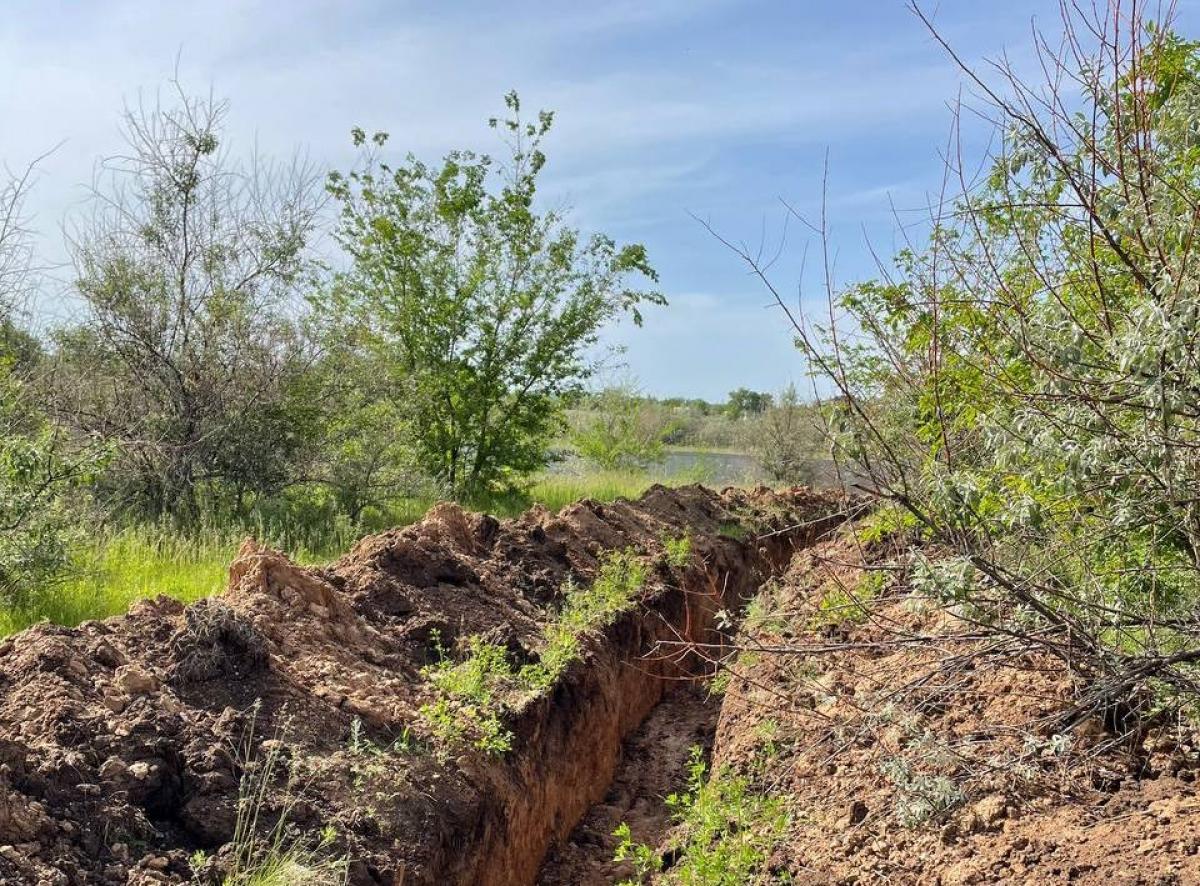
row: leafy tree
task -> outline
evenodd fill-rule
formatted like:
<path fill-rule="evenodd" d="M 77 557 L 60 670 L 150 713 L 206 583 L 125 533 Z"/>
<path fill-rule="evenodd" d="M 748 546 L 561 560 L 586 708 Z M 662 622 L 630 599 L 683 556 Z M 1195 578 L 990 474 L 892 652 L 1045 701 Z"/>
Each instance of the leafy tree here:
<path fill-rule="evenodd" d="M 766 472 L 774 479 L 790 483 L 811 482 L 815 474 L 816 461 L 822 449 L 821 433 L 813 408 L 802 403 L 794 385 L 790 385 L 781 392 L 774 405 L 766 409 L 756 422 L 752 445 L 753 451 Z"/>
<path fill-rule="evenodd" d="M 398 495 L 418 491 L 422 481 L 414 465 L 412 431 L 396 404 L 389 382 L 389 369 L 371 352 L 362 353 L 353 341 L 340 340 L 305 374 L 294 396 L 319 406 L 319 414 L 310 421 L 316 432 L 299 477 L 305 482 L 318 484 L 331 491 L 339 513 L 358 526 L 368 509 L 386 510 L 389 501 Z M 332 342 L 337 337 L 326 332 L 325 338 Z"/>
<path fill-rule="evenodd" d="M 738 419 L 748 416 L 761 415 L 771 404 L 773 399 L 771 393 L 756 392 L 743 387 L 730 392 L 727 403 L 727 409 L 732 418 Z"/>
<path fill-rule="evenodd" d="M 570 439 L 579 455 L 587 461 L 603 469 L 642 468 L 662 457 L 664 443 L 676 427 L 663 413 L 629 386 L 606 388 L 591 399 L 590 409 L 571 432 Z"/>
<path fill-rule="evenodd" d="M 360 170 L 329 175 L 328 190 L 342 206 L 338 238 L 353 263 L 337 280 L 328 309 L 345 312 L 389 371 L 393 405 L 411 426 L 416 458 L 422 469 L 458 493 L 469 493 L 525 475 L 545 464 L 547 444 L 560 425 L 563 399 L 579 390 L 594 370 L 593 351 L 599 329 L 626 312 L 640 325 L 639 305 L 665 303 L 659 294 L 632 288 L 627 281 L 634 275 L 657 280 L 642 245 L 619 246 L 603 234 L 586 238 L 566 224 L 561 212 L 535 208 L 539 179 L 546 160 L 540 145 L 552 126 L 552 114 L 542 111 L 534 123 L 523 122 L 515 92 L 505 96 L 510 118 L 489 123 L 505 135 L 509 152 L 507 164 L 467 151 L 454 151 L 432 168 L 411 156 L 397 167 L 376 161 L 374 151 L 386 143 L 386 133 L 352 132 L 355 145 L 366 150 L 366 161 Z"/>
<path fill-rule="evenodd" d="M 289 452 L 298 442 L 283 407 L 286 383 L 307 358 L 305 342 L 288 314 L 308 276 L 306 249 L 321 199 L 318 180 L 302 165 L 278 166 L 257 159 L 248 166 L 234 161 L 221 145 L 225 103 L 189 97 L 177 89 L 176 104 L 128 111 L 124 120 L 128 152 L 105 164 L 108 177 L 94 195 L 94 217 L 71 237 L 77 292 L 84 306 L 82 322 L 60 334 L 55 407 L 60 420 L 80 432 L 113 442 L 117 453 L 101 488 L 112 500 L 142 514 L 195 521 L 204 495 L 217 498 L 232 489 L 239 502 L 247 491 L 268 492 L 286 481 Z"/>

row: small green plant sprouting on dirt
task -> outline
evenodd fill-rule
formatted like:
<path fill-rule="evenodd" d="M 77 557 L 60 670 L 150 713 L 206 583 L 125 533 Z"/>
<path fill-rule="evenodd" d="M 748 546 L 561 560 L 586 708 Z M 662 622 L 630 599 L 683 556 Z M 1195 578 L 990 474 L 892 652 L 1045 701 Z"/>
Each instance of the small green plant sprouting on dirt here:
<path fill-rule="evenodd" d="M 411 729 L 406 727 L 398 738 L 387 744 L 380 744 L 364 734 L 363 721 L 356 716 L 351 723 L 347 746 L 350 759 L 350 771 L 355 789 L 363 790 L 372 784 L 380 782 L 385 776 L 389 767 L 387 758 L 391 755 L 406 755 L 420 753 L 423 749 L 413 735 Z"/>
<path fill-rule="evenodd" d="M 693 546 L 690 534 L 686 534 L 678 538 L 667 538 L 663 539 L 664 554 L 668 564 L 675 569 L 680 569 L 686 566 L 691 558 Z"/>
<path fill-rule="evenodd" d="M 780 600 L 781 590 L 779 583 L 773 579 L 764 584 L 746 606 L 743 619 L 744 630 L 751 634 L 779 634 L 789 627 L 789 620 Z"/>
<path fill-rule="evenodd" d="M 742 541 L 749 537 L 750 532 L 744 524 L 735 520 L 728 520 L 721 523 L 718 529 L 718 534 L 723 537 L 730 538 L 738 541 Z"/>
<path fill-rule="evenodd" d="M 515 676 L 505 648 L 475 637 L 470 640 L 470 654 L 457 664 L 443 654 L 438 646 L 441 657 L 437 663 L 426 668 L 424 672 L 438 690 L 440 695 L 435 701 L 421 707 L 420 712 L 436 739 L 446 744 L 457 744 L 465 735 L 470 734 L 476 747 L 489 753 L 503 753 L 511 749 L 512 734 L 502 725 L 496 696 Z"/>
<path fill-rule="evenodd" d="M 669 795 L 666 801 L 681 829 L 677 863 L 667 873 L 666 882 L 710 886 L 740 886 L 753 881 L 786 831 L 788 815 L 780 798 L 765 795 L 756 790 L 750 779 L 722 769 L 707 779 L 708 771 L 701 748 L 693 747 L 689 761 L 687 786 L 684 792 Z M 620 841 L 615 857 L 616 861 L 632 861 L 637 874 L 622 886 L 638 886 L 662 871 L 662 857 L 651 847 L 635 842 L 627 825 L 623 824 L 614 832 Z"/>
<path fill-rule="evenodd" d="M 602 629 L 633 604 L 645 581 L 648 569 L 632 549 L 607 553 L 592 584 L 582 588 L 569 581 L 564 588 L 564 602 L 557 618 L 543 628 L 543 645 L 537 661 L 517 667 L 510 661 L 507 648 L 475 637 L 470 640 L 469 655 L 457 664 L 448 657 L 435 636 L 434 640 L 440 660 L 423 671 L 439 692 L 439 697 L 419 710 L 435 739 L 445 744 L 456 744 L 469 735 L 476 747 L 487 752 L 501 754 L 511 749 L 513 736 L 503 725 L 503 711 L 530 693 L 539 694 L 547 690 L 579 655 L 579 639 L 586 633 Z"/>
<path fill-rule="evenodd" d="M 351 723 L 349 737 L 347 741 L 347 748 L 352 756 L 382 756 L 388 753 L 409 754 L 419 750 L 419 746 L 410 728 L 405 727 L 399 736 L 389 744 L 381 745 L 364 734 L 363 727 L 363 722 L 360 717 L 355 717 Z"/>
<path fill-rule="evenodd" d="M 920 523 L 911 513 L 895 503 L 886 503 L 876 508 L 861 519 L 849 524 L 850 530 L 862 544 L 871 544 L 881 542 L 893 534 L 906 533 L 919 529 Z"/>
<path fill-rule="evenodd" d="M 931 821 L 938 821 L 964 801 L 965 795 L 952 779 L 944 775 L 915 773 L 909 761 L 897 756 L 885 762 L 880 769 L 896 788 L 895 808 L 898 820 L 904 827 L 915 828 Z"/>
<path fill-rule="evenodd" d="M 863 575 L 857 586 L 852 589 L 839 582 L 831 582 L 823 590 L 817 605 L 817 612 L 809 619 L 808 626 L 811 631 L 825 626 L 843 624 L 859 624 L 865 621 L 870 613 L 870 605 L 881 593 L 887 582 L 887 573 L 882 571 L 869 571 Z"/>

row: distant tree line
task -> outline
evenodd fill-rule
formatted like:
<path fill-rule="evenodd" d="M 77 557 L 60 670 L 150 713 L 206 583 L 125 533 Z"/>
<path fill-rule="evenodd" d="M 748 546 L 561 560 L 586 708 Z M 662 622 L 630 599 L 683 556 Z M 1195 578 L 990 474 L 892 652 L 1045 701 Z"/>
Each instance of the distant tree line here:
<path fill-rule="evenodd" d="M 714 403 L 698 398 L 657 398 L 644 394 L 628 383 L 585 394 L 568 410 L 568 440 L 579 456 L 603 469 L 639 468 L 661 459 L 666 446 L 700 449 L 724 449 L 756 455 L 766 475 L 775 480 L 793 483 L 811 482 L 828 453 L 824 443 L 824 420 L 817 404 L 804 402 L 792 384 L 776 395 L 740 388 L 731 392 L 725 402 Z"/>

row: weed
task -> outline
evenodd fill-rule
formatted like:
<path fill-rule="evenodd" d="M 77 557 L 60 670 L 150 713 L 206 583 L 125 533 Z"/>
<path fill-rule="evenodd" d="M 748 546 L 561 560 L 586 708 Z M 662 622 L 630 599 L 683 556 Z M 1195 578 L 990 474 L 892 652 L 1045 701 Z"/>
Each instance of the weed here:
<path fill-rule="evenodd" d="M 455 663 L 445 657 L 437 637 L 434 642 L 441 660 L 423 671 L 440 693 L 434 702 L 422 706 L 419 712 L 437 739 L 445 744 L 456 744 L 469 732 L 472 736 L 476 747 L 491 753 L 503 753 L 511 748 L 512 735 L 501 724 L 496 698 L 515 677 L 505 647 L 484 642 L 480 637 L 473 637 L 470 642 L 470 653 L 463 661 Z"/>
<path fill-rule="evenodd" d="M 729 520 L 721 523 L 718 529 L 718 534 L 723 537 L 730 538 L 741 542 L 750 536 L 750 530 L 740 522 L 735 520 Z"/>
<path fill-rule="evenodd" d="M 689 533 L 679 538 L 665 538 L 663 542 L 664 552 L 667 563 L 675 569 L 680 569 L 687 565 L 691 558 L 692 550 L 692 539 Z"/>
<path fill-rule="evenodd" d="M 773 580 L 765 584 L 746 606 L 743 622 L 746 632 L 753 634 L 769 633 L 774 634 L 783 633 L 790 626 L 787 617 L 781 610 L 779 599 L 779 584 Z"/>
<path fill-rule="evenodd" d="M 668 796 L 666 801 L 681 829 L 681 842 L 676 848 L 680 858 L 667 874 L 666 881 L 691 886 L 741 886 L 754 880 L 785 832 L 788 816 L 780 798 L 763 795 L 754 789 L 749 779 L 723 770 L 706 779 L 708 772 L 700 747 L 693 747 L 689 761 L 687 787 L 685 792 Z M 633 843 L 628 827 L 623 826 L 614 833 L 621 841 L 617 851 L 617 860 L 632 860 L 638 873 L 627 884 L 643 883 L 661 870 L 661 860 L 652 848 Z"/>
<path fill-rule="evenodd" d="M 254 726 L 252 719 L 244 751 L 243 775 L 240 784 L 230 864 L 222 886 L 290 886 L 295 883 L 310 886 L 341 886 L 346 882 L 349 860 L 330 853 L 330 848 L 337 835 L 332 828 L 326 827 L 315 844 L 290 834 L 287 826 L 294 799 L 289 799 L 278 813 L 274 825 L 265 838 L 259 836 L 259 826 L 271 785 L 284 768 L 283 745 L 280 741 L 264 742 L 265 756 L 256 759 L 248 750 Z M 208 861 L 204 853 L 195 853 L 191 860 L 194 867 L 201 867 Z"/>
<path fill-rule="evenodd" d="M 808 628 L 813 631 L 829 625 L 862 623 L 868 618 L 871 604 L 881 593 L 887 582 L 887 573 L 880 571 L 869 571 L 861 579 L 853 590 L 837 582 L 831 582 L 824 588 L 817 605 L 817 612 L 808 620 Z"/>
<path fill-rule="evenodd" d="M 906 759 L 898 757 L 886 761 L 881 767 L 881 771 L 893 784 L 897 791 L 895 807 L 898 820 L 905 827 L 914 828 L 931 821 L 938 821 L 964 801 L 965 796 L 959 787 L 946 775 L 916 774 Z"/>
<path fill-rule="evenodd" d="M 456 663 L 447 658 L 437 635 L 432 638 L 440 660 L 423 671 L 439 692 L 439 699 L 419 709 L 435 738 L 446 744 L 455 744 L 470 734 L 476 747 L 493 754 L 510 751 L 513 736 L 502 724 L 503 711 L 526 693 L 539 694 L 549 689 L 579 654 L 579 638 L 586 633 L 602 629 L 633 604 L 646 579 L 647 568 L 633 550 L 610 552 L 602 561 L 597 576 L 587 588 L 568 582 L 564 589 L 564 603 L 556 619 L 543 629 L 543 644 L 538 661 L 515 668 L 505 647 L 475 637 L 470 640 L 468 657 Z"/>
<path fill-rule="evenodd" d="M 919 527 L 919 521 L 908 511 L 899 505 L 888 503 L 880 506 L 854 524 L 851 530 L 860 542 L 867 544 L 877 543 L 896 533 L 909 532 Z"/>

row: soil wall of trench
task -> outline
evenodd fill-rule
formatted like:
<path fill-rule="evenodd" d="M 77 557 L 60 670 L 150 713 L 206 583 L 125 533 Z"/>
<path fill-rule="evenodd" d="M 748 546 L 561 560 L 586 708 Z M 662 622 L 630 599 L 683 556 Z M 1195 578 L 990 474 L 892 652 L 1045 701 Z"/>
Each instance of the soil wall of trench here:
<path fill-rule="evenodd" d="M 664 587 L 642 607 L 630 611 L 603 634 L 585 663 L 581 662 L 552 692 L 524 710 L 516 726 L 518 754 L 496 795 L 508 800 L 489 811 L 472 849 L 446 871 L 446 882 L 490 884 L 533 884 L 550 845 L 567 837 L 589 808 L 602 799 L 612 781 L 625 741 L 678 682 L 693 680 L 700 669 L 696 660 L 679 653 L 681 643 L 717 644 L 724 635 L 713 627 L 718 610 L 740 608 L 765 580 L 787 566 L 794 552 L 837 525 L 842 517 L 830 515 L 759 539 L 752 535 L 742 542 L 720 537 L 704 541 L 694 564 L 681 572 L 679 584 Z"/>
<path fill-rule="evenodd" d="M 539 509 L 507 522 L 441 505 L 418 525 L 365 539 L 344 559 L 323 568 L 298 568 L 280 554 L 248 543 L 234 563 L 226 593 L 186 608 L 165 598 L 137 605 L 127 616 L 70 629 L 41 625 L 0 643 L 0 883 L 70 886 L 85 884 L 219 883 L 234 856 L 239 786 L 270 757 L 283 761 L 260 802 L 257 837 L 312 845 L 320 833 L 335 835 L 319 852 L 349 858 L 351 884 L 533 884 L 549 846 L 562 839 L 609 787 L 625 740 L 658 704 L 675 679 L 691 673 L 690 663 L 653 652 L 661 641 L 711 641 L 714 612 L 736 607 L 800 548 L 841 522 L 846 502 L 829 493 L 658 488 L 636 502 L 582 502 L 553 515 Z M 504 645 L 516 662 L 536 660 L 544 626 L 556 616 L 566 582 L 589 582 L 607 550 L 635 549 L 651 567 L 643 599 L 600 634 L 583 638 L 582 655 L 547 691 L 506 716 L 513 750 L 497 756 L 464 745 L 450 754 L 427 741 L 419 711 L 433 698 L 422 669 L 442 654 L 463 655 L 473 636 Z M 663 540 L 687 533 L 694 549 L 686 567 L 672 567 L 663 555 Z M 198 850 L 209 859 L 195 871 Z"/>

